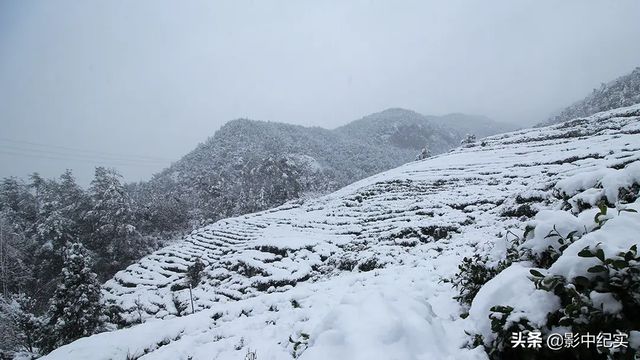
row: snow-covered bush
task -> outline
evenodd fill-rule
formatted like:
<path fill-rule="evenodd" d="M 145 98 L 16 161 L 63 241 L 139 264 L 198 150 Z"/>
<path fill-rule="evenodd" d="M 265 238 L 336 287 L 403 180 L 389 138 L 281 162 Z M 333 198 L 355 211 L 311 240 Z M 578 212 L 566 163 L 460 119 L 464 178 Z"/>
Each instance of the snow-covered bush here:
<path fill-rule="evenodd" d="M 463 261 L 458 267 L 459 271 L 451 278 L 442 281 L 451 283 L 453 288 L 459 290 L 459 295 L 454 297 L 460 304 L 467 308 L 471 305 L 472 300 L 474 299 L 480 288 L 499 273 L 499 269 L 488 265 L 488 259 L 478 254 L 475 254 L 471 257 L 464 257 Z"/>
<path fill-rule="evenodd" d="M 204 263 L 202 262 L 200 258 L 196 258 L 193 264 L 189 265 L 187 268 L 186 276 L 187 274 L 187 280 L 190 286 L 193 287 L 197 286 L 200 282 L 202 278 L 202 272 L 205 267 Z"/>
<path fill-rule="evenodd" d="M 476 136 L 475 134 L 467 134 L 465 138 L 462 140 L 461 141 L 461 146 L 465 147 L 469 147 L 473 145 L 477 141 Z"/>
<path fill-rule="evenodd" d="M 18 294 L 8 298 L 0 297 L 0 349 L 16 351 L 22 350 L 34 353 L 37 349 L 41 336 L 42 318 L 34 315 L 35 301 L 23 294 Z"/>
<path fill-rule="evenodd" d="M 522 240 L 519 236 L 510 240 L 508 236 L 514 234 L 508 233 L 504 238 L 506 246 L 504 259 L 492 261 L 489 257 L 476 254 L 470 257 L 464 257 L 461 264 L 458 265 L 458 271 L 453 277 L 446 279 L 442 279 L 442 282 L 451 283 L 453 288 L 458 290 L 459 294 L 453 298 L 463 306 L 464 310 L 468 310 L 481 287 L 513 263 L 520 260 L 523 256 L 518 247 Z M 465 312 L 462 317 L 466 317 L 469 314 Z"/>
<path fill-rule="evenodd" d="M 425 146 L 421 151 L 416 157 L 416 160 L 423 160 L 428 158 L 431 157 L 431 152 L 428 146 Z"/>
<path fill-rule="evenodd" d="M 640 243 L 640 202 L 634 192 L 640 182 L 640 162 L 634 162 L 621 169 L 603 169 L 573 176 L 556 184 L 555 194 L 565 202 L 564 210 L 547 210 L 539 212 L 534 219 L 527 224 L 513 264 L 482 286 L 472 300 L 469 316 L 477 326 L 472 345 L 483 345 L 491 359 L 523 358 L 538 359 L 634 359 L 638 353 L 640 345 L 637 341 L 640 327 L 640 259 L 637 248 Z M 622 334 L 629 337 L 628 343 L 619 347 L 574 347 L 552 350 L 544 346 L 544 342 L 551 333 L 595 334 Z M 525 336 L 535 331 L 542 335 L 543 345 L 539 348 L 513 347 L 513 333 L 521 333 Z"/>

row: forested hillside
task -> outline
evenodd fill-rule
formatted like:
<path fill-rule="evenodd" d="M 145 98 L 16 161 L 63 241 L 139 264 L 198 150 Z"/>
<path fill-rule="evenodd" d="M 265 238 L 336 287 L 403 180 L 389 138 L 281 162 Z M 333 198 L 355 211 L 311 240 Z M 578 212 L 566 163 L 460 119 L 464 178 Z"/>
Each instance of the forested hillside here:
<path fill-rule="evenodd" d="M 576 118 L 589 116 L 599 112 L 640 103 L 640 67 L 637 67 L 630 73 L 608 83 L 604 83 L 597 89 L 593 89 L 592 94 L 561 111 L 559 114 L 553 116 L 547 120 L 546 124 L 552 124 L 561 122 Z"/>
<path fill-rule="evenodd" d="M 327 193 L 360 179 L 414 160 L 423 148 L 428 148 L 432 154 L 442 153 L 458 145 L 468 131 L 472 131 L 482 136 L 508 131 L 513 127 L 494 122 L 486 118 L 458 114 L 441 117 L 425 116 L 405 109 L 391 109 L 362 118 L 334 130 L 244 119 L 230 121 L 204 143 L 148 182 L 135 185 L 135 192 L 153 208 L 150 217 L 173 213 L 180 214 L 180 218 L 168 219 L 161 224 L 177 229 L 204 223 L 223 218 L 262 210 L 280 205 L 289 200 Z"/>

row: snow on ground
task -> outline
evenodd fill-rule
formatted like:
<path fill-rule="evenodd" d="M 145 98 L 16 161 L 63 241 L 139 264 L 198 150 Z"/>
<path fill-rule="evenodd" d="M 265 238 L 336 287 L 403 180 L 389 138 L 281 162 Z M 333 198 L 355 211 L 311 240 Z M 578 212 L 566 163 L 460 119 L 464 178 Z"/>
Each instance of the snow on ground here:
<path fill-rule="evenodd" d="M 604 195 L 638 174 L 633 170 L 613 173 L 640 159 L 640 104 L 544 128 L 520 131 L 488 138 L 470 147 L 462 148 L 422 161 L 414 162 L 358 182 L 325 197 L 287 204 L 269 211 L 223 220 L 194 232 L 180 242 L 153 253 L 118 274 L 104 285 L 104 299 L 121 307 L 126 320 L 143 324 L 78 340 L 51 353 L 45 359 L 148 359 L 243 359 L 248 351 L 255 351 L 258 359 L 374 359 L 484 359 L 483 351 L 460 349 L 467 339 L 463 330 L 476 327 L 473 315 L 463 320 L 449 284 L 439 281 L 454 274 L 462 258 L 477 252 L 497 251 L 507 229 L 520 226 L 541 209 L 538 220 L 553 217 L 560 204 L 550 194 L 564 190 L 567 197 L 578 196 L 594 199 L 599 195 L 584 192 L 596 180 L 609 176 Z M 189 290 L 184 288 L 186 268 L 199 256 L 206 265 L 204 280 L 193 289 L 196 311 L 193 315 L 177 317 L 174 301 L 187 303 Z M 527 283 L 517 291 L 534 293 Z M 504 276 L 519 272 L 515 265 Z"/>

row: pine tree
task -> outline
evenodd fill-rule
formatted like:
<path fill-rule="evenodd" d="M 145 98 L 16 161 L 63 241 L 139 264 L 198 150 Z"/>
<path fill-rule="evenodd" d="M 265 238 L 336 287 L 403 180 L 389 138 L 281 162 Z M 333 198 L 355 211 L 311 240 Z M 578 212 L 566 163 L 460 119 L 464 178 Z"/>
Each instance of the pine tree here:
<path fill-rule="evenodd" d="M 121 176 L 115 170 L 97 167 L 89 191 L 91 206 L 85 217 L 91 238 L 89 242 L 89 248 L 98 254 L 98 263 L 97 268 L 102 275 L 109 275 L 143 251 L 140 237 L 134 224 L 134 214 L 130 197 L 120 180 Z"/>
<path fill-rule="evenodd" d="M 62 269 L 61 280 L 50 302 L 47 325 L 47 336 L 45 342 L 44 350 L 49 351 L 84 336 L 88 336 L 98 331 L 101 325 L 100 286 L 96 275 L 90 268 L 91 259 L 82 245 L 78 243 L 73 243 L 65 250 L 64 268 Z"/>
<path fill-rule="evenodd" d="M 69 191 L 60 184 L 54 180 L 45 180 L 35 174 L 31 176 L 32 181 L 31 186 L 35 191 L 35 195 L 38 212 L 37 214 L 36 229 L 32 266 L 38 289 L 48 297 L 56 289 L 57 279 L 63 265 L 64 249 L 67 243 L 72 241 L 78 237 L 78 214 L 68 210 L 74 206 L 75 198 L 70 196 Z M 43 306 L 47 301 L 41 301 Z"/>
<path fill-rule="evenodd" d="M 36 217 L 36 208 L 35 199 L 29 191 L 29 187 L 15 177 L 4 178 L 0 186 L 0 210 L 3 211 L 13 224 L 13 231 L 23 233 L 27 236 L 33 232 L 33 227 Z"/>
<path fill-rule="evenodd" d="M 85 214 L 89 209 L 89 204 L 86 192 L 76 183 L 75 178 L 70 170 L 66 170 L 60 177 L 60 181 L 58 187 L 58 192 L 60 200 L 60 210 L 65 218 L 71 220 L 72 224 L 71 224 L 74 235 L 79 236 L 81 231 L 81 221 Z"/>
<path fill-rule="evenodd" d="M 32 273 L 25 261 L 29 248 L 29 242 L 24 239 L 20 234 L 14 231 L 10 217 L 2 210 L 0 210 L 0 295 L 6 298 L 20 289 L 25 289 L 33 280 Z"/>

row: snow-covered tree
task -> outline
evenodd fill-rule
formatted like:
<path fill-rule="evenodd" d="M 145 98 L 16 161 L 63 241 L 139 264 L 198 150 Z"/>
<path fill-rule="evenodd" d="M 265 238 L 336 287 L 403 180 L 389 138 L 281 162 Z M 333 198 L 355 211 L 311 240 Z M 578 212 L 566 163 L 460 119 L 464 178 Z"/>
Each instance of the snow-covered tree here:
<path fill-rule="evenodd" d="M 470 146 L 476 142 L 477 141 L 476 136 L 475 134 L 467 134 L 463 140 L 462 139 L 461 144 L 463 147 L 467 147 Z"/>
<path fill-rule="evenodd" d="M 35 199 L 30 192 L 28 187 L 25 183 L 14 177 L 4 178 L 0 186 L 0 208 L 11 221 L 13 230 L 17 232 L 28 234 L 32 232 L 36 217 L 36 208 Z"/>
<path fill-rule="evenodd" d="M 24 239 L 23 235 L 19 233 L 14 229 L 12 221 L 10 217 L 4 210 L 0 210 L 0 294 L 6 298 L 20 289 L 25 289 L 33 280 L 31 272 L 24 258 L 27 258 L 29 241 Z"/>
<path fill-rule="evenodd" d="M 100 286 L 97 276 L 91 269 L 91 258 L 83 246 L 79 243 L 73 243 L 65 250 L 64 266 L 62 270 L 60 282 L 51 300 L 48 312 L 47 329 L 44 349 L 48 351 L 82 337 L 95 333 L 101 327 Z"/>
<path fill-rule="evenodd" d="M 200 258 L 196 258 L 193 264 L 189 265 L 187 269 L 187 281 L 190 286 L 193 287 L 197 286 L 200 282 L 202 278 L 202 272 L 205 267 L 203 263 Z"/>
<path fill-rule="evenodd" d="M 428 146 L 426 144 L 425 146 L 421 151 L 416 157 L 416 160 L 423 160 L 428 158 L 431 157 L 431 152 Z"/>
<path fill-rule="evenodd" d="M 140 238 L 135 226 L 135 220 L 131 200 L 122 183 L 120 174 L 113 169 L 97 167 L 95 171 L 95 176 L 89 188 L 89 194 L 91 203 L 90 208 L 85 217 L 88 227 L 90 239 L 88 245 L 99 256 L 97 269 L 108 274 L 136 256 L 140 249 Z"/>
<path fill-rule="evenodd" d="M 89 205 L 87 196 L 85 192 L 76 182 L 75 178 L 70 170 L 66 170 L 61 176 L 57 188 L 60 199 L 61 210 L 65 217 L 73 221 L 72 227 L 76 228 L 76 232 L 81 230 L 79 230 L 81 220 Z"/>
<path fill-rule="evenodd" d="M 62 262 L 65 245 L 80 237 L 80 225 L 82 213 L 85 209 L 85 197 L 83 192 L 76 183 L 70 171 L 66 171 L 61 177 L 60 181 L 43 179 L 37 174 L 32 174 L 30 187 L 34 189 L 37 207 L 37 218 L 35 226 L 35 242 L 33 250 L 33 270 L 37 288 L 43 293 L 51 294 L 56 286 L 57 278 L 62 268 Z"/>
<path fill-rule="evenodd" d="M 0 348 L 10 350 L 21 350 L 33 353 L 36 349 L 40 340 L 42 325 L 42 319 L 34 314 L 35 306 L 35 301 L 22 293 L 8 297 L 0 296 Z"/>

